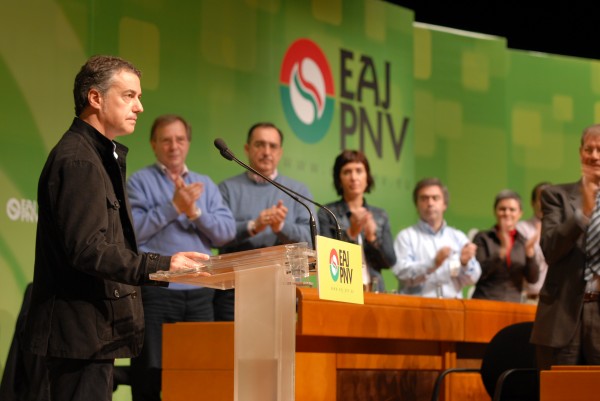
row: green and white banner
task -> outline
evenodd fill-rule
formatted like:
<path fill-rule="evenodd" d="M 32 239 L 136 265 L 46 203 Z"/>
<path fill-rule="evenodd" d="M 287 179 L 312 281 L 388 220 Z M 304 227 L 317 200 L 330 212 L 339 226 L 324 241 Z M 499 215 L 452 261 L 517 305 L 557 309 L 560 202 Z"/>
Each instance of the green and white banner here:
<path fill-rule="evenodd" d="M 504 39 L 414 23 L 413 11 L 376 0 L 255 0 L 148 1 L 116 0 L 38 0 L 16 2 L 3 1 L 0 17 L 0 208 L 0 364 L 3 368 L 26 284 L 32 280 L 37 214 L 37 178 L 49 151 L 73 119 L 72 82 L 81 65 L 93 54 L 114 54 L 128 59 L 141 68 L 144 112 L 133 135 L 119 139 L 129 148 L 128 174 L 155 161 L 149 143 L 149 127 L 156 116 L 166 113 L 182 114 L 194 128 L 188 163 L 191 169 L 210 175 L 216 183 L 242 171 L 236 164 L 224 160 L 213 146 L 214 138 L 223 138 L 234 153 L 241 158 L 248 128 L 257 121 L 270 121 L 281 127 L 285 137 L 280 172 L 306 183 L 319 203 L 336 200 L 332 176 L 334 158 L 344 147 L 365 151 L 377 182 L 367 201 L 388 211 L 394 234 L 418 219 L 411 198 L 414 182 L 426 176 L 437 176 L 447 183 L 451 194 L 447 222 L 463 230 L 489 228 L 493 223 L 492 204 L 495 194 L 506 187 L 520 192 L 527 206 L 530 188 L 538 181 L 566 182 L 579 178 L 577 151 L 581 129 L 600 120 L 600 64 L 596 61 L 508 50 Z M 385 273 L 387 288 L 397 286 L 392 274 Z"/>
<path fill-rule="evenodd" d="M 210 175 L 216 183 L 242 171 L 239 166 L 223 159 L 213 145 L 214 138 L 223 138 L 238 157 L 245 159 L 243 148 L 248 128 L 257 121 L 273 121 L 284 133 L 284 153 L 279 172 L 305 182 L 319 203 L 337 200 L 332 177 L 333 159 L 345 148 L 362 149 L 368 156 L 376 181 L 375 189 L 368 198 L 370 203 L 388 209 L 395 229 L 411 221 L 409 195 L 414 169 L 412 122 L 413 44 L 413 12 L 379 1 L 245 1 L 237 0 L 183 1 L 146 1 L 117 0 L 91 1 L 40 0 L 33 2 L 3 2 L 0 17 L 0 175 L 0 205 L 0 273 L 3 285 L 0 295 L 0 365 L 4 365 L 25 286 L 32 280 L 35 244 L 37 180 L 47 154 L 68 127 L 74 115 L 72 92 L 74 77 L 85 60 L 93 54 L 114 54 L 130 60 L 142 71 L 143 111 L 134 135 L 118 139 L 129 147 L 128 174 L 155 161 L 149 143 L 149 128 L 156 115 L 175 112 L 187 118 L 194 129 L 188 164 L 191 169 Z"/>

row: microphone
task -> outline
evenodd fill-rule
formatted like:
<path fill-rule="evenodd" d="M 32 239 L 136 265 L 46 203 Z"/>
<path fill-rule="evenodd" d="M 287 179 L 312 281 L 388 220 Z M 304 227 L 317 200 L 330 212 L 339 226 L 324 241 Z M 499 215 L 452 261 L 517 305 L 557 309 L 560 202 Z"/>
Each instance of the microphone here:
<path fill-rule="evenodd" d="M 219 150 L 221 155 L 226 159 L 230 161 L 234 160 L 235 156 L 233 154 L 229 149 L 223 139 L 219 138 L 218 138 L 214 140 L 214 143 L 215 147 Z M 248 166 L 242 166 L 248 169 L 250 169 L 250 167 Z M 240 162 L 238 161 L 238 163 L 242 163 Z"/>
<path fill-rule="evenodd" d="M 310 215 L 311 237 L 313 244 L 313 249 L 315 249 L 316 224 L 312 213 L 309 207 L 297 198 L 299 197 L 313 204 L 318 207 L 322 208 L 332 216 L 336 224 L 336 239 L 341 240 L 342 237 L 341 230 L 338 219 L 332 211 L 326 207 L 299 193 L 274 181 L 260 173 L 255 169 L 247 165 L 235 157 L 235 156 L 227 146 L 224 140 L 218 137 L 214 142 L 215 147 L 219 150 L 220 154 L 226 159 L 235 162 L 244 168 L 256 174 L 276 187 L 306 208 Z"/>
<path fill-rule="evenodd" d="M 303 202 L 299 200 L 297 196 L 294 195 L 297 193 L 265 176 L 253 168 L 247 165 L 234 156 L 222 139 L 218 138 L 214 142 L 217 149 L 219 149 L 220 153 L 225 159 L 234 161 L 246 169 L 258 175 L 273 185 L 299 203 L 305 207 L 309 214 L 310 218 L 310 227 L 311 235 L 312 249 L 316 249 L 316 243 L 315 239 L 316 235 L 316 224 L 314 216 L 309 207 Z"/>

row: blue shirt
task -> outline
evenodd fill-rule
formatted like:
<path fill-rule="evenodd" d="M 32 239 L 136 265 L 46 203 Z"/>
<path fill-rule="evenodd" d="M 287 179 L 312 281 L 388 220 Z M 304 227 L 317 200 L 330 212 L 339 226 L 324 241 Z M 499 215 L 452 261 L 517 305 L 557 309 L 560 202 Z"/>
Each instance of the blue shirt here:
<path fill-rule="evenodd" d="M 256 182 L 246 172 L 219 183 L 219 188 L 225 202 L 232 211 L 236 221 L 236 232 L 235 239 L 220 249 L 220 253 L 230 253 L 290 243 L 305 242 L 310 248 L 311 244 L 310 221 L 308 211 L 302 205 L 268 182 Z M 257 218 L 261 211 L 277 204 L 281 199 L 288 210 L 282 230 L 276 234 L 269 228 L 252 237 L 248 230 L 248 222 Z M 312 196 L 304 184 L 278 174 L 274 181 L 291 189 L 312 200 Z M 308 206 L 314 216 L 314 207 L 306 202 Z"/>
<path fill-rule="evenodd" d="M 438 232 L 434 232 L 432 228 L 425 222 L 421 220 L 418 223 L 399 232 L 394 243 L 394 248 L 397 258 L 393 271 L 400 283 L 400 293 L 404 294 L 417 295 L 428 297 L 462 298 L 462 287 L 474 284 L 479 278 L 481 274 L 481 266 L 474 256 L 469 260 L 466 266 L 461 266 L 457 277 L 451 277 L 450 270 L 450 264 L 459 261 L 462 248 L 470 242 L 464 233 L 444 223 Z M 446 246 L 450 247 L 452 251 L 451 255 L 445 260 L 439 268 L 432 273 L 428 273 L 435 265 L 435 258 L 439 249 Z"/>
<path fill-rule="evenodd" d="M 220 247 L 235 237 L 235 222 L 232 214 L 223 201 L 217 186 L 208 176 L 189 171 L 183 175 L 184 183 L 189 184 L 195 182 L 202 182 L 205 188 L 196 203 L 202 214 L 196 219 L 191 222 L 184 213 L 178 213 L 172 201 L 175 188 L 174 182 L 158 165 L 154 164 L 136 172 L 129 179 L 127 183 L 128 195 L 132 211 L 135 232 L 138 245 L 140 251 L 157 253 L 168 255 L 184 251 L 193 251 L 210 254 L 212 248 Z M 182 289 L 187 288 L 198 288 L 190 285 L 171 283 L 168 288 Z"/>

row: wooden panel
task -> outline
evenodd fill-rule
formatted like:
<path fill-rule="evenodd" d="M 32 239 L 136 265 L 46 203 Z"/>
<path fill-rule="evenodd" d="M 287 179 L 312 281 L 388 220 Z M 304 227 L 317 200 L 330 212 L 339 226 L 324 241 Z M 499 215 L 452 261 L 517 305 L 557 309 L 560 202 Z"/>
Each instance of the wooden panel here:
<path fill-rule="evenodd" d="M 445 300 L 387 294 L 365 293 L 365 305 L 346 304 L 320 300 L 316 289 L 299 288 L 298 293 L 298 316 L 296 342 L 296 401 L 329 401 L 361 399 L 412 400 L 424 400 L 431 396 L 433 381 L 442 369 L 459 366 L 478 367 L 486 344 L 498 330 L 513 323 L 534 320 L 535 306 L 480 300 Z M 213 323 L 180 323 L 165 325 L 163 347 L 163 393 L 166 401 L 177 401 L 197 398 L 230 401 L 233 395 L 234 327 L 231 322 Z M 478 374 L 453 374 L 443 392 L 445 400 L 489 401 Z"/>
<path fill-rule="evenodd" d="M 598 368 L 594 369 L 585 369 L 585 367 L 576 367 L 581 369 L 577 371 L 575 367 L 563 370 L 556 370 L 553 366 L 552 370 L 542 371 L 540 377 L 540 401 L 588 401 L 598 399 L 598 384 L 600 381 L 600 371 Z"/>
<path fill-rule="evenodd" d="M 354 338 L 332 337 L 318 337 L 297 335 L 296 340 L 296 352 L 322 352 L 345 353 L 362 353 L 385 354 L 429 355 L 439 355 L 441 351 L 440 342 L 432 341 L 406 340 L 401 341 L 390 339 Z"/>
<path fill-rule="evenodd" d="M 438 373 L 435 371 L 382 371 L 338 370 L 338 384 L 337 388 L 338 396 L 337 400 L 342 401 L 377 401 L 381 400 L 390 401 L 430 401 L 434 383 Z"/>
<path fill-rule="evenodd" d="M 423 356 L 401 355 L 362 354 L 338 354 L 337 361 L 337 365 L 338 369 L 382 370 L 398 370 L 402 369 L 409 370 L 442 370 L 442 356 Z"/>
<path fill-rule="evenodd" d="M 450 389 L 449 394 L 451 395 L 447 399 L 451 401 L 455 400 L 458 401 L 489 401 L 490 398 L 485 389 L 479 373 L 458 373 L 452 374 L 449 379 L 450 383 Z"/>
<path fill-rule="evenodd" d="M 313 353 L 304 352 L 300 353 L 296 353 L 296 369 L 295 373 L 296 387 L 296 400 L 317 401 L 336 401 L 336 381 L 337 374 L 336 359 L 336 355 L 332 353 Z"/>
<path fill-rule="evenodd" d="M 163 325 L 163 369 L 199 369 L 234 370 L 234 322 L 203 322 L 201 323 L 176 323 Z"/>
<path fill-rule="evenodd" d="M 198 370 L 163 370 L 162 377 L 162 397 L 163 401 L 176 401 L 199 400 L 222 401 L 232 401 L 234 397 L 234 379 L 233 370 L 224 371 Z"/>
<path fill-rule="evenodd" d="M 317 289 L 303 289 L 298 290 L 300 300 L 298 314 L 297 333 L 302 335 L 344 337 L 437 340 L 441 339 L 459 341 L 464 337 L 464 310 L 461 300 L 445 300 L 389 294 L 379 294 L 365 293 L 365 304 L 361 305 L 319 300 Z"/>
<path fill-rule="evenodd" d="M 572 370 L 576 371 L 589 370 L 596 371 L 600 371 L 600 366 L 598 365 L 553 365 L 550 370 L 567 371 Z"/>
<path fill-rule="evenodd" d="M 535 318 L 536 305 L 496 301 L 468 299 L 464 301 L 464 317 L 465 327 L 464 332 L 465 336 L 463 341 L 468 342 L 473 342 L 488 343 L 495 334 L 501 329 L 511 324 L 528 321 L 533 321 Z"/>

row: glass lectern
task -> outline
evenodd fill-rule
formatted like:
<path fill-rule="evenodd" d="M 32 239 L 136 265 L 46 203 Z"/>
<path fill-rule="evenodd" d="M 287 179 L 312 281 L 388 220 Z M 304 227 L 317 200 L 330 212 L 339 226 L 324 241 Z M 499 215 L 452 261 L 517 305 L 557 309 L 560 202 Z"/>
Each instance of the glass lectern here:
<path fill-rule="evenodd" d="M 193 284 L 218 289 L 226 289 L 235 288 L 234 369 L 234 401 L 293 401 L 295 394 L 294 370 L 295 354 L 296 285 L 307 285 L 306 278 L 309 274 L 309 265 L 315 263 L 315 251 L 309 248 L 306 243 L 297 243 L 215 256 L 211 256 L 209 260 L 200 262 L 201 266 L 193 269 L 175 272 L 157 272 L 149 276 L 155 280 Z M 211 276 L 201 276 L 197 272 L 207 272 Z"/>

